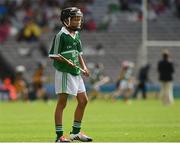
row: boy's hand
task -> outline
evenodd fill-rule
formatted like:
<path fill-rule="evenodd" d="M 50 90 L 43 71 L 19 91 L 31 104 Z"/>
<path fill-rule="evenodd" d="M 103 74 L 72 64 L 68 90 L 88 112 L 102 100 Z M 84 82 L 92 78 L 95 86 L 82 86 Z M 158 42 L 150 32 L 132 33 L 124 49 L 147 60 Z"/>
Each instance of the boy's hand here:
<path fill-rule="evenodd" d="M 90 72 L 87 68 L 83 70 L 86 72 L 83 72 L 84 75 L 88 77 L 90 76 Z"/>
<path fill-rule="evenodd" d="M 72 62 L 70 60 L 66 62 L 68 63 L 67 64 L 73 67 L 77 66 Z"/>

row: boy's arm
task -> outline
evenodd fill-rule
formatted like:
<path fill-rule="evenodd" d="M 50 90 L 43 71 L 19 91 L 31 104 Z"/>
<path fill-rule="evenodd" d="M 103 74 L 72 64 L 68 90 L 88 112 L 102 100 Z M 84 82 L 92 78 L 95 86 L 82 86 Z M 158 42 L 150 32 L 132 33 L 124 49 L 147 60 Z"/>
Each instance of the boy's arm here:
<path fill-rule="evenodd" d="M 79 58 L 81 68 L 86 72 L 84 72 L 82 73 L 86 76 L 89 76 L 90 74 L 90 73 L 87 67 L 81 54 L 80 53 Z"/>
<path fill-rule="evenodd" d="M 59 62 L 65 62 L 63 61 L 67 62 L 67 64 L 71 66 L 75 66 L 73 63 L 68 61 L 69 60 L 65 61 L 61 56 L 55 55 L 49 55 L 49 58 L 53 59 Z"/>
<path fill-rule="evenodd" d="M 50 53 L 49 58 L 55 60 L 59 62 L 62 62 L 64 60 L 62 58 L 57 56 L 58 55 L 51 55 Z"/>

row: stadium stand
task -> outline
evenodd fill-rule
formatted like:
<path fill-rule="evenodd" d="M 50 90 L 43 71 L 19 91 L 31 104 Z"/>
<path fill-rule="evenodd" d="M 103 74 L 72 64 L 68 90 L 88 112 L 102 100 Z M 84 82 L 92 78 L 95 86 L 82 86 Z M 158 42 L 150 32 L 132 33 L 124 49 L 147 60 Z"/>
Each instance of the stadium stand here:
<path fill-rule="evenodd" d="M 108 25 L 107 29 L 102 30 L 97 28 L 97 30 L 90 32 L 84 29 L 81 33 L 82 41 L 84 48 L 95 48 L 97 44 L 101 43 L 105 54 L 99 55 L 85 55 L 86 61 L 95 63 L 97 61 L 104 64 L 105 73 L 114 81 L 117 77 L 119 71 L 120 63 L 125 60 L 131 61 L 135 63 L 137 62 L 137 51 L 141 44 L 142 40 L 142 24 L 141 19 L 134 19 L 132 21 L 132 16 L 134 16 L 134 12 L 130 11 L 126 11 L 116 10 L 111 16 L 116 19 Z M 37 62 L 42 61 L 47 63 L 45 73 L 48 76 L 52 76 L 54 72 L 51 61 L 42 55 L 38 50 L 39 42 L 40 41 L 46 45 L 46 50 L 48 50 L 52 38 L 57 31 L 49 30 L 48 32 L 44 32 L 41 36 L 39 41 L 32 42 L 18 42 L 15 36 L 9 36 L 6 41 L 4 41 L 0 50 L 3 55 L 9 64 L 13 66 L 14 68 L 19 65 L 24 65 L 26 69 L 25 77 L 31 81 L 31 78 L 36 66 Z M 150 40 L 173 40 L 180 41 L 180 19 L 174 15 L 174 10 L 169 8 L 162 13 L 158 14 L 156 19 L 148 22 L 149 26 L 148 31 L 148 35 Z M 109 9 L 109 4 L 113 3 L 118 5 L 120 1 L 116 0 L 111 1 L 109 0 L 106 1 L 102 0 L 95 0 L 89 3 L 83 3 L 83 5 L 89 12 L 86 16 L 90 13 L 97 25 L 100 25 L 104 16 L 108 15 Z M 153 82 L 157 83 L 157 77 L 156 64 L 160 57 L 161 50 L 165 47 L 148 47 L 148 61 L 151 65 L 150 76 Z M 179 60 L 180 52 L 179 48 L 173 47 L 168 47 L 172 53 L 175 60 L 176 68 L 175 81 L 176 83 L 180 82 L 180 77 Z M 53 81 L 53 77 L 51 77 L 51 81 Z"/>

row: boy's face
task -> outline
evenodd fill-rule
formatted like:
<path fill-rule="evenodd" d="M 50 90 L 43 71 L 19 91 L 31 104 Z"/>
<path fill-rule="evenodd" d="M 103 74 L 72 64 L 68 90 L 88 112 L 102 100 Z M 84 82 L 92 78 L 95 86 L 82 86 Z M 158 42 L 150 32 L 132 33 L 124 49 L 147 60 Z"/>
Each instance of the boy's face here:
<path fill-rule="evenodd" d="M 71 18 L 70 27 L 73 29 L 80 29 L 81 27 L 82 21 L 82 17 L 80 16 L 75 16 Z"/>

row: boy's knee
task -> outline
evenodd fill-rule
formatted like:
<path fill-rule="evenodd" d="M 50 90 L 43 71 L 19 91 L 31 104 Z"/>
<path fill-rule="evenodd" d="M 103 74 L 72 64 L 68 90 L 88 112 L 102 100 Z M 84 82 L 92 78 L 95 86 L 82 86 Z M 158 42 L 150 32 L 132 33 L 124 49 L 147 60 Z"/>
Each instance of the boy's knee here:
<path fill-rule="evenodd" d="M 67 104 L 67 103 L 64 103 L 60 105 L 63 110 L 66 106 Z"/>
<path fill-rule="evenodd" d="M 63 109 L 66 107 L 67 101 L 67 95 L 65 94 L 60 94 L 58 100 L 58 106 L 57 104 L 58 108 Z"/>
<path fill-rule="evenodd" d="M 85 107 L 87 105 L 88 101 L 88 99 L 83 99 L 85 100 L 81 100 L 78 102 L 79 106 Z"/>
<path fill-rule="evenodd" d="M 67 103 L 65 102 L 59 101 L 58 104 L 58 108 L 63 109 L 66 107 Z"/>

